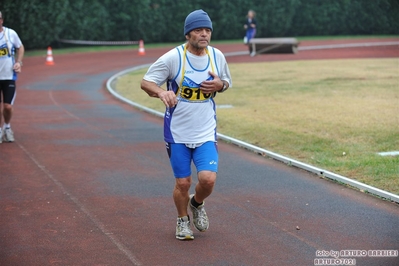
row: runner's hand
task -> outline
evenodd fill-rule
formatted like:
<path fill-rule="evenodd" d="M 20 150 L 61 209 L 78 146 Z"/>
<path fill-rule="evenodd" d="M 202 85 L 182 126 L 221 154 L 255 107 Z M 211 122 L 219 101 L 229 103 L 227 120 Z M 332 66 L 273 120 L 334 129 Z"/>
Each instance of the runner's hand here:
<path fill-rule="evenodd" d="M 166 107 L 174 107 L 177 103 L 177 98 L 174 92 L 172 91 L 164 91 L 160 93 L 159 92 L 158 96 L 163 103 L 164 103 Z"/>
<path fill-rule="evenodd" d="M 200 88 L 201 90 L 204 94 L 216 92 L 222 89 L 223 85 L 223 83 L 219 76 L 214 73 L 210 71 L 209 70 L 209 74 L 213 77 L 213 80 L 208 80 L 204 81 L 200 84 L 201 86 Z"/>
<path fill-rule="evenodd" d="M 20 73 L 22 69 L 21 66 L 22 65 L 18 62 L 16 62 L 13 67 L 13 70 L 18 73 Z"/>

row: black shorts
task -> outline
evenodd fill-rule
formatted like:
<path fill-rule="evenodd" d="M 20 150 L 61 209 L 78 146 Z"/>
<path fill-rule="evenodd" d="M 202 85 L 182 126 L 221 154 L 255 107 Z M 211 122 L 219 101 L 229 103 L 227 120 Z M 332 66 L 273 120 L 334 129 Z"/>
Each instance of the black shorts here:
<path fill-rule="evenodd" d="M 0 80 L 0 103 L 3 102 L 9 104 L 13 104 L 15 99 L 16 93 L 16 84 L 15 80 Z"/>

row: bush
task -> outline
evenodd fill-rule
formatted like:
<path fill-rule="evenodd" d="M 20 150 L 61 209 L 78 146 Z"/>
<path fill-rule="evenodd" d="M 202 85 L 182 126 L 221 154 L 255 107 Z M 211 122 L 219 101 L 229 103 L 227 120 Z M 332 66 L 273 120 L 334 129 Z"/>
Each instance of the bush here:
<path fill-rule="evenodd" d="M 3 0 L 0 9 L 3 13 L 4 19 L 4 25 L 16 30 L 27 49 L 45 48 L 49 45 L 55 45 L 59 39 L 89 40 L 96 41 L 136 41 L 142 39 L 147 43 L 184 41 L 183 28 L 185 18 L 190 11 L 201 8 L 209 14 L 213 22 L 214 30 L 212 38 L 217 40 L 240 39 L 244 36 L 243 24 L 248 10 L 252 9 L 256 11 L 258 24 L 257 31 L 257 37 L 273 37 L 325 35 L 384 35 L 399 34 L 399 2 L 395 0 L 342 0 L 332 1 L 310 0 L 226 0 L 214 1 L 210 0 L 188 1 L 156 0 L 54 0 Z"/>

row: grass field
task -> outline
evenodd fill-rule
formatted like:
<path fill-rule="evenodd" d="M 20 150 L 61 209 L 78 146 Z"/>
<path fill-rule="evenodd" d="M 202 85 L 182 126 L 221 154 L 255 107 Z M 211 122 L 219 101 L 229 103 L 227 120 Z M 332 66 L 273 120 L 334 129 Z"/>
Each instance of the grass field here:
<path fill-rule="evenodd" d="M 218 132 L 242 140 L 263 148 L 348 177 L 399 195 L 399 157 L 377 155 L 377 152 L 390 151 L 399 151 L 399 58 L 387 59 L 328 60 L 229 64 L 233 80 L 233 88 L 215 98 L 217 105 L 232 105 L 233 108 L 218 108 Z M 115 88 L 120 94 L 133 101 L 153 109 L 163 112 L 165 107 L 158 99 L 150 98 L 138 87 L 146 68 L 120 77 Z"/>

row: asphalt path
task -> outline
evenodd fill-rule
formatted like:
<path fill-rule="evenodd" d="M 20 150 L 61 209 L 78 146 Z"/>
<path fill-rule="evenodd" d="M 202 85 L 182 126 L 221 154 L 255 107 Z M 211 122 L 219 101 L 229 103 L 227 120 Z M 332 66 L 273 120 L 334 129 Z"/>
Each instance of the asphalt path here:
<path fill-rule="evenodd" d="M 219 142 L 220 160 L 218 179 L 214 192 L 206 202 L 211 227 L 204 234 L 194 230 L 195 241 L 179 241 L 175 239 L 176 213 L 172 198 L 174 180 L 163 141 L 162 120 L 115 99 L 105 88 L 106 80 L 119 71 L 134 66 L 152 62 L 167 49 L 146 49 L 146 56 L 139 56 L 136 49 L 120 51 L 54 56 L 55 66 L 45 66 L 45 56 L 25 58 L 23 71 L 18 82 L 18 92 L 12 124 L 17 142 L 0 144 L 0 265 L 273 265 L 326 265 L 326 261 L 318 259 L 339 257 L 357 265 L 399 265 L 399 210 L 398 205 L 320 178 L 310 173 L 261 156 L 228 143 Z M 295 55 L 276 55 L 251 57 L 244 55 L 231 58 L 228 62 L 272 60 L 283 60 L 311 58 L 319 54 L 319 58 L 337 58 L 326 51 L 305 51 Z M 368 47 L 364 50 L 368 57 L 389 57 L 387 48 Z M 243 50 L 241 45 L 222 46 L 222 51 L 231 52 Z M 349 55 L 351 51 L 340 49 L 341 56 Z M 131 89 L 142 93 L 137 83 Z M 357 53 L 364 48 L 350 48 Z M 398 53 L 397 45 L 393 52 Z"/>

